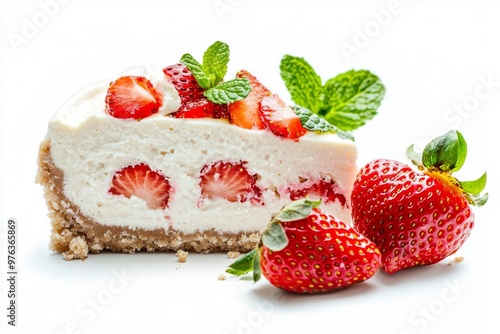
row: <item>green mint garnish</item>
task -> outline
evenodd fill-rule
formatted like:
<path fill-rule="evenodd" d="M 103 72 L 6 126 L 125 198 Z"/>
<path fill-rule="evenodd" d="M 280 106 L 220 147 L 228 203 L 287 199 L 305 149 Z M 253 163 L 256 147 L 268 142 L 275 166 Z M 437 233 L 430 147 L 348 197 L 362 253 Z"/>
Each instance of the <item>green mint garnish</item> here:
<path fill-rule="evenodd" d="M 229 103 L 240 100 L 242 96 L 246 97 L 249 93 L 251 89 L 248 79 L 244 78 L 237 78 L 232 80 L 221 83 L 205 91 L 204 95 L 211 101 L 218 104 L 222 104 Z"/>
<path fill-rule="evenodd" d="M 208 75 L 210 79 L 211 87 L 216 85 L 222 81 L 227 71 L 227 67 L 229 60 L 229 46 L 222 42 L 218 41 L 208 47 L 206 51 L 203 56 L 203 68 Z"/>
<path fill-rule="evenodd" d="M 209 77 L 205 71 L 202 64 L 195 60 L 194 57 L 189 54 L 185 54 L 181 57 L 180 61 L 190 70 L 200 86 L 204 89 L 209 89 L 212 85 Z"/>
<path fill-rule="evenodd" d="M 280 69 L 281 76 L 291 96 L 292 101 L 299 105 L 317 113 L 322 109 L 323 91 L 323 87 L 321 79 L 316 73 L 314 69 L 302 58 L 294 57 L 286 54 L 281 60 Z"/>
<path fill-rule="evenodd" d="M 218 104 L 222 104 L 231 103 L 245 98 L 249 93 L 251 89 L 249 82 L 243 79 L 234 79 L 223 82 L 223 79 L 227 71 L 227 65 L 229 61 L 229 46 L 222 42 L 218 41 L 208 47 L 203 56 L 202 63 L 198 62 L 193 56 L 187 53 L 182 56 L 180 61 L 190 70 L 200 86 L 205 90 L 204 94 L 207 99 Z"/>
<path fill-rule="evenodd" d="M 308 109 L 300 106 L 292 106 L 292 108 L 299 117 L 301 121 L 303 127 L 310 131 L 318 132 L 331 133 L 336 133 L 340 138 L 349 140 L 354 142 L 354 136 L 350 133 L 339 129 L 335 126 L 331 124 L 325 119 L 319 116 Z"/>
<path fill-rule="evenodd" d="M 459 181 L 451 174 L 461 169 L 464 164 L 467 153 L 467 144 L 462 134 L 459 131 L 453 130 L 445 134 L 434 139 L 426 146 L 421 154 L 415 152 L 413 145 L 407 148 L 407 155 L 412 162 L 421 169 L 424 169 L 432 173 L 436 173 L 440 174 L 462 190 L 464 195 L 471 204 L 477 206 L 482 206 L 488 201 L 488 193 L 481 195 L 486 186 L 487 176 L 486 171 L 482 176 L 475 180 L 471 181 Z"/>
<path fill-rule="evenodd" d="M 291 99 L 298 105 L 302 106 L 321 116 L 341 130 L 351 131 L 363 125 L 377 114 L 377 110 L 385 94 L 385 88 L 377 76 L 365 70 L 350 70 L 326 81 L 324 86 L 320 77 L 308 63 L 302 58 L 286 55 L 282 59 L 280 66 L 281 76 L 287 88 L 291 95 Z"/>

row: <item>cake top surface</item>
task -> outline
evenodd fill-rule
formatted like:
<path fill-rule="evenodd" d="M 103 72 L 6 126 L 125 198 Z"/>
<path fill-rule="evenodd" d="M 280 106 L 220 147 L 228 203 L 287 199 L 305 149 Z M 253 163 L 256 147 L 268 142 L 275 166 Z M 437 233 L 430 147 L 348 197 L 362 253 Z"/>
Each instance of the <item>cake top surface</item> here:
<path fill-rule="evenodd" d="M 83 88 L 71 98 L 52 118 L 50 123 L 75 129 L 90 120 L 102 121 L 111 118 L 127 122 L 167 122 L 174 118 L 194 120 L 208 124 L 212 118 L 225 121 L 217 124 L 234 125 L 243 129 L 267 131 L 285 140 L 299 141 L 301 137 L 329 133 L 337 135 L 328 137 L 354 141 L 351 131 L 363 125 L 375 115 L 386 90 L 376 75 L 364 70 L 351 70 L 328 80 L 323 84 L 321 78 L 304 59 L 285 55 L 280 63 L 280 74 L 294 103 L 290 105 L 246 70 L 239 70 L 233 79 L 225 79 L 229 57 L 229 46 L 219 40 L 206 49 L 201 63 L 188 53 L 182 55 L 180 62 L 165 67 L 161 70 L 142 67 L 131 68 L 121 73 L 111 80 L 101 81 Z"/>

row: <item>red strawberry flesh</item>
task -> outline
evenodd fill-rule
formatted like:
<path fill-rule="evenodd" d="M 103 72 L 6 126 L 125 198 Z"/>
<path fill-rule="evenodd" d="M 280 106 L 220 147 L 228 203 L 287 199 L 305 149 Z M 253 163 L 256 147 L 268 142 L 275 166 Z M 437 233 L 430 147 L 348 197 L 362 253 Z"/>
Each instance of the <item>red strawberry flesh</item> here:
<path fill-rule="evenodd" d="M 250 201 L 255 204 L 261 203 L 261 191 L 256 184 L 256 175 L 251 175 L 246 168 L 246 163 L 240 161 L 236 162 L 219 161 L 206 165 L 200 171 L 200 183 L 202 197 L 212 199 L 221 198 L 231 202 L 243 202 Z"/>
<path fill-rule="evenodd" d="M 200 87 L 191 71 L 182 63 L 176 63 L 178 64 L 171 65 L 164 68 L 163 71 L 169 81 L 176 89 L 181 99 L 181 102 L 184 103 L 191 101 L 197 100 L 203 97 L 203 89 Z"/>
<path fill-rule="evenodd" d="M 222 105 L 214 103 L 210 101 L 205 98 L 199 98 L 201 99 L 186 102 L 182 104 L 178 111 L 172 114 L 172 117 L 177 118 L 212 118 L 216 119 L 225 118 L 229 118 L 228 110 L 226 104 Z"/>
<path fill-rule="evenodd" d="M 315 181 L 307 178 L 304 182 L 287 186 L 285 190 L 288 193 L 291 200 L 295 200 L 308 197 L 313 198 L 317 198 L 321 199 L 323 203 L 329 204 L 338 201 L 342 206 L 346 206 L 346 199 L 340 190 L 337 185 L 333 180 L 323 179 Z"/>
<path fill-rule="evenodd" d="M 275 95 L 263 97 L 260 102 L 259 111 L 259 115 L 262 121 L 271 132 L 278 136 L 295 140 L 304 135 L 307 131 L 302 125 L 300 118 L 295 113 L 282 99 Z"/>
<path fill-rule="evenodd" d="M 127 166 L 114 174 L 111 187 L 109 190 L 110 193 L 116 195 L 122 195 L 128 198 L 134 196 L 145 201 L 151 209 L 163 209 L 168 207 L 171 191 L 171 187 L 168 179 L 160 173 L 152 170 L 145 164 L 139 164 L 135 165 Z"/>
<path fill-rule="evenodd" d="M 271 94 L 271 92 L 251 73 L 245 70 L 240 70 L 235 77 L 240 78 L 244 78 L 248 79 L 251 87 L 251 90 L 247 97 L 241 100 L 229 104 L 228 108 L 230 116 L 231 123 L 243 128 L 259 130 L 265 128 L 259 116 L 259 104 L 263 97 Z"/>
<path fill-rule="evenodd" d="M 140 76 L 123 76 L 110 83 L 105 100 L 107 113 L 114 117 L 119 118 L 126 119 L 130 118 L 139 120 L 147 117 L 157 112 L 162 103 L 162 97 L 154 88 L 149 80 Z"/>

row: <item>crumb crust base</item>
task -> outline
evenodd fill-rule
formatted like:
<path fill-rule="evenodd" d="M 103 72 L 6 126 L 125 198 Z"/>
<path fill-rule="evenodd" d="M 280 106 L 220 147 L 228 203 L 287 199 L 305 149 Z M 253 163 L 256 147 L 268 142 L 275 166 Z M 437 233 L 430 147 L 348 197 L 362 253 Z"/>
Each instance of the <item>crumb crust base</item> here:
<path fill-rule="evenodd" d="M 61 253 L 66 260 L 87 258 L 89 254 L 95 254 L 105 250 L 132 254 L 139 251 L 153 252 L 158 251 L 174 251 L 181 250 L 205 253 L 214 252 L 246 252 L 254 248 L 260 237 L 259 231 L 251 232 L 230 233 L 220 232 L 215 229 L 190 233 L 183 233 L 172 228 L 166 229 L 154 229 L 150 230 L 138 228 L 134 229 L 116 226 L 106 226 L 83 214 L 76 205 L 69 200 L 64 194 L 64 173 L 53 162 L 50 151 L 50 140 L 46 139 L 41 143 L 38 156 L 38 169 L 35 181 L 43 187 L 45 200 L 48 208 L 48 215 L 52 227 L 50 236 L 49 249 L 55 252 Z"/>

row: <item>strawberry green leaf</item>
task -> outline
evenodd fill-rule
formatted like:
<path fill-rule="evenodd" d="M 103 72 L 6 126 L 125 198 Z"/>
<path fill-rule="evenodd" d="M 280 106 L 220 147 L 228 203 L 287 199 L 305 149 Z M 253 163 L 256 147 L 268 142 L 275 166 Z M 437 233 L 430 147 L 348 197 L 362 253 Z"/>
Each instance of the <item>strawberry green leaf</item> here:
<path fill-rule="evenodd" d="M 261 278 L 260 255 L 260 248 L 254 248 L 254 249 L 241 257 L 234 262 L 233 262 L 225 272 L 233 275 L 240 276 L 244 275 L 250 272 L 253 272 L 253 279 L 255 283 Z"/>
<path fill-rule="evenodd" d="M 303 219 L 308 217 L 311 212 L 313 208 L 317 207 L 321 204 L 321 200 L 316 201 L 312 201 L 308 199 L 298 199 L 300 200 L 293 201 L 285 205 L 272 219 L 282 222 L 288 222 Z"/>
<path fill-rule="evenodd" d="M 378 77 L 366 70 L 350 70 L 331 79 L 326 82 L 323 90 L 324 96 L 323 106 L 319 114 L 331 123 L 334 124 L 339 128 L 346 131 L 353 130 L 363 125 L 377 114 L 377 110 L 385 94 L 385 88 Z"/>
<path fill-rule="evenodd" d="M 321 108 L 322 94 L 322 83 L 321 79 L 310 65 L 302 58 L 286 55 L 282 59 L 280 65 L 280 73 L 286 87 L 291 95 L 291 99 L 297 104 L 309 109 L 315 113 L 318 113 Z"/>
<path fill-rule="evenodd" d="M 476 206 L 479 207 L 480 207 L 486 204 L 489 198 L 489 197 L 488 193 L 486 193 L 482 196 L 476 195 L 472 195 L 471 197 L 472 201 L 471 203 Z"/>
<path fill-rule="evenodd" d="M 424 149 L 422 156 L 422 162 L 425 167 L 430 168 L 435 168 L 441 171 L 452 172 L 458 171 L 463 166 L 467 153 L 467 147 L 465 139 L 460 132 L 453 130 L 432 140 Z"/>
<path fill-rule="evenodd" d="M 252 263 L 253 267 L 253 278 L 254 282 L 256 282 L 260 280 L 261 276 L 260 256 L 260 250 L 257 249 L 257 253 L 254 257 L 254 259 Z"/>
<path fill-rule="evenodd" d="M 487 176 L 486 171 L 481 177 L 473 181 L 463 181 L 459 182 L 463 190 L 468 193 L 474 195 L 478 195 L 485 189 L 487 178 Z"/>
<path fill-rule="evenodd" d="M 412 145 L 407 148 L 406 153 L 407 157 L 411 160 L 414 165 L 418 166 L 422 165 L 422 155 L 418 153 L 414 150 L 414 145 Z"/>
<path fill-rule="evenodd" d="M 272 251 L 279 251 L 285 248 L 288 243 L 288 239 L 284 230 L 280 223 L 274 220 L 269 223 L 269 224 L 263 232 L 261 237 L 262 243 Z"/>
<path fill-rule="evenodd" d="M 412 144 L 407 150 L 407 154 L 414 164 L 420 167 L 418 169 L 426 169 L 431 172 L 437 172 L 446 175 L 453 185 L 458 184 L 469 203 L 478 207 L 484 205 L 488 199 L 488 194 L 481 195 L 481 192 L 485 189 L 487 181 L 487 176 L 486 172 L 477 179 L 472 181 L 459 181 L 451 174 L 461 169 L 465 161 L 467 153 L 467 144 L 462 134 L 459 131 L 453 130 L 432 140 L 424 149 L 421 156 L 414 152 Z"/>
<path fill-rule="evenodd" d="M 259 257 L 258 249 L 256 248 L 251 251 L 247 253 L 232 263 L 226 271 L 228 273 L 233 275 L 240 276 L 248 273 L 254 270 L 254 264 L 255 258 Z"/>
<path fill-rule="evenodd" d="M 237 78 L 227 81 L 223 82 L 205 91 L 204 94 L 207 99 L 215 103 L 220 104 L 225 104 L 234 102 L 240 100 L 244 99 L 248 95 L 251 90 L 251 86 L 247 78 Z"/>
<path fill-rule="evenodd" d="M 348 132 L 339 129 L 308 109 L 300 106 L 292 106 L 292 108 L 299 117 L 301 121 L 303 127 L 310 131 L 328 133 L 336 133 L 340 138 L 349 140 L 354 141 L 354 136 Z"/>
<path fill-rule="evenodd" d="M 229 60 L 229 53 L 230 55 L 229 47 L 227 44 L 220 41 L 216 41 L 216 42 L 209 46 L 205 52 L 203 56 L 203 67 L 204 71 L 210 79 L 210 88 L 218 84 L 218 83 L 222 81 L 227 71 L 227 67 Z"/>
<path fill-rule="evenodd" d="M 193 56 L 187 53 L 181 57 L 180 62 L 182 63 L 190 70 L 200 86 L 204 89 L 210 88 L 211 86 L 210 78 L 204 70 L 202 64 L 195 60 Z"/>

